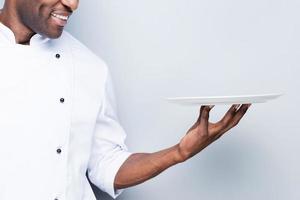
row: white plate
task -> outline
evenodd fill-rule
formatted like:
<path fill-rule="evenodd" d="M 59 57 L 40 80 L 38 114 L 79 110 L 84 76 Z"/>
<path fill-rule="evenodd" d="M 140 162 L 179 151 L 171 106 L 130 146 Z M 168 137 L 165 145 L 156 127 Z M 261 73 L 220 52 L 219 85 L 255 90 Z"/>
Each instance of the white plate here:
<path fill-rule="evenodd" d="M 167 98 L 168 101 L 174 103 L 189 105 L 211 105 L 230 104 L 245 104 L 252 103 L 250 104 L 257 103 L 263 103 L 273 99 L 277 98 L 283 94 L 260 94 L 258 95 L 248 95 L 228 96 L 217 96 L 197 97 L 179 97 Z"/>

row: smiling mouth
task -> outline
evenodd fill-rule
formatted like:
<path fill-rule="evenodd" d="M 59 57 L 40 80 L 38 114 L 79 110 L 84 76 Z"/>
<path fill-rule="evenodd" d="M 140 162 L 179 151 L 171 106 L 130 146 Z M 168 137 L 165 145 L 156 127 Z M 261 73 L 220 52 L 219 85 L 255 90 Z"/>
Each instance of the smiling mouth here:
<path fill-rule="evenodd" d="M 66 25 L 69 18 L 71 14 L 71 13 L 64 12 L 60 11 L 55 11 L 57 12 L 52 12 L 51 14 L 51 18 L 52 18 L 54 23 L 58 26 L 60 27 L 64 27 Z"/>
<path fill-rule="evenodd" d="M 52 16 L 59 19 L 66 21 L 68 20 L 69 16 L 66 16 L 54 13 L 51 13 L 51 17 Z"/>

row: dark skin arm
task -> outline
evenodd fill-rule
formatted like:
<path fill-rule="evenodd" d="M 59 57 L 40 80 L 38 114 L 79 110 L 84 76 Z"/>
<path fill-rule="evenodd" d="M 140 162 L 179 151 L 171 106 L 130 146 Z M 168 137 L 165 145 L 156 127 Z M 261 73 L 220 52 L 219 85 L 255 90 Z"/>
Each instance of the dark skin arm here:
<path fill-rule="evenodd" d="M 188 130 L 186 135 L 181 140 L 178 144 L 169 148 L 153 153 L 136 153 L 131 155 L 123 164 L 120 168 L 115 178 L 115 182 L 114 183 L 115 189 L 121 189 L 136 185 L 155 177 L 166 169 L 176 164 L 184 162 L 198 153 L 218 139 L 229 130 L 237 125 L 244 115 L 250 106 L 250 104 L 244 104 L 241 106 L 237 105 L 233 105 L 219 122 L 215 123 L 209 123 L 209 113 L 212 107 L 206 106 L 201 106 L 199 117 L 193 126 Z"/>

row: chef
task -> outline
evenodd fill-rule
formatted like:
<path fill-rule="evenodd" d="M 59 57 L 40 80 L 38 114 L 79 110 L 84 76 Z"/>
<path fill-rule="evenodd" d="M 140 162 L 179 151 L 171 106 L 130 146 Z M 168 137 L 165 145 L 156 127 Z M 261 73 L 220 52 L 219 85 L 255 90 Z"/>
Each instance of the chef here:
<path fill-rule="evenodd" d="M 4 6 L 0 12 L 0 157 L 0 200 L 96 200 L 87 179 L 86 174 L 95 185 L 115 198 L 121 193 L 124 188 L 139 184 L 159 174 L 166 169 L 176 164 L 184 162 L 199 152 L 219 138 L 226 132 L 238 124 L 250 105 L 233 105 L 218 123 L 209 123 L 209 113 L 212 107 L 206 106 L 201 107 L 199 116 L 195 123 L 177 144 L 168 148 L 152 153 L 133 153 L 129 152 L 124 142 L 126 134 L 118 121 L 116 106 L 110 74 L 107 65 L 87 48 L 68 33 L 64 29 L 71 15 L 77 8 L 80 0 L 5 0 Z"/>

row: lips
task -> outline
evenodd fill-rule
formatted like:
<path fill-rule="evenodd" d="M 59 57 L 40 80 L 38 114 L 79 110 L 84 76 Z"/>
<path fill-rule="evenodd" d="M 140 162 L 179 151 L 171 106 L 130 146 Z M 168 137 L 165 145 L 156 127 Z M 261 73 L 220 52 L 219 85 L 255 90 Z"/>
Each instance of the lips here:
<path fill-rule="evenodd" d="M 63 27 L 66 25 L 69 18 L 71 14 L 71 13 L 63 11 L 55 11 L 51 13 L 51 17 L 56 25 Z"/>

